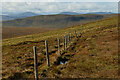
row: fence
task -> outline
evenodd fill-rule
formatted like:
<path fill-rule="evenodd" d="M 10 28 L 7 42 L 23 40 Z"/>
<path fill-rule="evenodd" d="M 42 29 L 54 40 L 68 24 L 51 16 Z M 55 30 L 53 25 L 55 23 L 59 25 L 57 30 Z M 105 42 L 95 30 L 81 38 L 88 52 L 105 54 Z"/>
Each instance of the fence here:
<path fill-rule="evenodd" d="M 67 50 L 68 45 L 70 45 L 70 44 L 72 40 L 72 39 L 76 37 L 77 38 L 81 37 L 81 33 L 79 32 L 78 31 L 78 35 L 75 29 L 74 34 L 71 33 L 64 36 L 63 39 L 63 51 Z M 37 50 L 36 46 L 33 46 L 34 56 L 34 68 L 35 80 L 38 80 L 38 69 L 37 56 Z M 50 67 L 49 53 L 48 50 L 48 42 L 49 41 L 45 40 L 45 46 L 46 54 L 47 66 Z M 61 50 L 60 47 L 61 49 L 60 44 L 60 38 L 59 37 L 57 38 L 58 44 L 58 53 L 61 57 L 62 52 L 61 54 Z"/>

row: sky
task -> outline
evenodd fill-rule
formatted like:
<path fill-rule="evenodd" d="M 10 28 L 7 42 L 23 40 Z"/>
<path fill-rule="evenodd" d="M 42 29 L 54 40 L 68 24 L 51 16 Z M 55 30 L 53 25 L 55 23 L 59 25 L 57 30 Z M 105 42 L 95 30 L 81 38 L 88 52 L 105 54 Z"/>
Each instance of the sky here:
<path fill-rule="evenodd" d="M 119 2 L 119 0 L 1 0 L 1 2 Z"/>
<path fill-rule="evenodd" d="M 39 14 L 47 13 L 48 14 L 53 13 L 68 12 L 86 13 L 93 12 L 112 12 L 117 13 L 118 11 L 118 1 L 120 0 L 103 0 L 105 1 L 99 0 L 87 0 L 83 2 L 82 2 L 83 0 L 63 0 L 65 1 L 61 0 L 35 0 L 33 3 L 33 0 L 24 0 L 18 1 L 12 0 L 8 1 L 10 0 L 2 0 L 2 3 L 1 1 L 0 5 L 2 5 L 2 10 L 0 10 L 3 14 L 16 13 L 31 12 L 33 12 Z"/>

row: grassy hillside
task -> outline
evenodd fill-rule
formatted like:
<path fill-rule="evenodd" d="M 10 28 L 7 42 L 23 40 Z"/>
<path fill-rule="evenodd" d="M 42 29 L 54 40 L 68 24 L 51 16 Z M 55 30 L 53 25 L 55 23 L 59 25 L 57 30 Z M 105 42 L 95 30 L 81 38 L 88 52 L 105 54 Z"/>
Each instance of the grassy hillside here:
<path fill-rule="evenodd" d="M 4 79 L 9 79 L 11 80 L 21 78 L 34 78 L 34 74 L 33 69 L 34 71 L 33 65 L 34 57 L 32 48 L 34 47 L 32 46 L 37 46 L 38 60 L 38 64 L 39 78 L 45 78 L 43 77 L 54 78 L 120 78 L 118 74 L 118 30 L 117 17 L 113 17 L 113 18 L 104 19 L 99 21 L 92 22 L 76 26 L 72 26 L 68 28 L 61 29 L 54 31 L 26 36 L 16 38 L 6 39 L 3 40 L 3 56 L 2 58 L 3 70 L 2 74 Z M 60 37 L 61 43 L 61 49 L 63 49 L 63 36 L 67 34 L 68 33 L 74 33 L 74 30 L 82 32 L 82 36 L 78 38 L 73 38 L 72 41 L 66 51 L 62 51 L 62 56 L 59 56 L 57 52 L 57 38 Z M 49 47 L 50 61 L 51 66 L 48 68 L 46 64 L 46 59 L 44 41 L 48 40 Z M 68 61 L 67 64 L 59 64 L 60 61 L 65 59 L 69 60 Z"/>
<path fill-rule="evenodd" d="M 97 20 L 102 19 L 106 17 L 115 16 L 111 14 L 109 15 L 103 15 L 91 14 L 75 15 L 70 15 L 58 14 L 56 15 L 43 15 L 32 17 L 31 17 L 20 19 L 11 20 L 7 21 L 3 21 L 3 27 L 11 27 L 9 26 L 16 27 L 36 27 L 51 28 L 63 28 L 69 26 L 80 24 L 88 22 Z"/>
<path fill-rule="evenodd" d="M 56 29 L 52 28 L 48 28 L 34 27 L 3 27 L 2 30 L 2 39 L 6 39 L 11 38 L 23 36 L 33 34 L 41 33 L 51 31 Z"/>

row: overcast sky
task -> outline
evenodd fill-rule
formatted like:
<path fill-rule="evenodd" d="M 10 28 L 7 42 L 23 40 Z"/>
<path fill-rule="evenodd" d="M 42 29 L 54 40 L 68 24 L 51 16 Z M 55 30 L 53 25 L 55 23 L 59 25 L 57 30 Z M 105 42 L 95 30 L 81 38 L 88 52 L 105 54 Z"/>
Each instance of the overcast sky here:
<path fill-rule="evenodd" d="M 42 2 L 42 0 L 38 0 L 40 1 L 36 0 L 37 1 L 39 2 L 34 2 L 36 1 L 32 2 L 31 0 L 26 0 L 26 3 L 25 0 L 21 0 L 21 2 L 16 2 L 13 0 L 11 0 L 11 2 L 7 0 L 3 0 L 2 5 L 2 12 L 7 13 L 11 12 L 14 13 L 29 12 L 40 13 L 38 14 L 43 13 L 52 13 L 67 12 L 76 12 L 81 13 L 96 12 L 116 12 L 114 13 L 118 12 L 118 0 L 104 0 L 104 2 L 100 2 L 101 0 L 100 1 L 98 0 L 97 1 L 95 0 L 89 1 L 91 0 L 86 0 L 86 2 L 82 2 L 82 0 L 80 3 L 80 0 L 79 1 L 75 0 L 69 0 L 69 2 L 65 0 L 61 2 L 59 1 L 61 0 L 45 0 L 43 0 L 47 2 Z M 54 2 L 57 1 L 59 2 Z M 96 2 L 91 2 L 94 1 Z M 51 1 L 53 2 L 50 2 Z"/>
<path fill-rule="evenodd" d="M 3 2 L 116 2 L 120 1 L 120 0 L 0 0 Z"/>

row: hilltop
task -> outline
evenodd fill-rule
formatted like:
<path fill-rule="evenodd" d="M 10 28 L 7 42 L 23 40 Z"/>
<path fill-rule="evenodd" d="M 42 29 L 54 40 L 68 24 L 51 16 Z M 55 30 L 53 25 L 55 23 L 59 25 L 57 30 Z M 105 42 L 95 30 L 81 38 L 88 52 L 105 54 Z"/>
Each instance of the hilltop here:
<path fill-rule="evenodd" d="M 94 14 L 90 14 L 74 15 L 58 14 L 54 15 L 42 15 L 30 17 L 25 18 L 21 19 L 19 19 L 4 21 L 2 23 L 4 28 L 5 27 L 11 27 L 9 26 L 14 27 L 35 27 L 50 28 L 57 28 L 57 29 L 66 27 L 76 25 L 82 24 L 87 22 L 99 20 L 104 18 L 109 17 L 116 16 L 111 14 L 107 15 Z"/>

